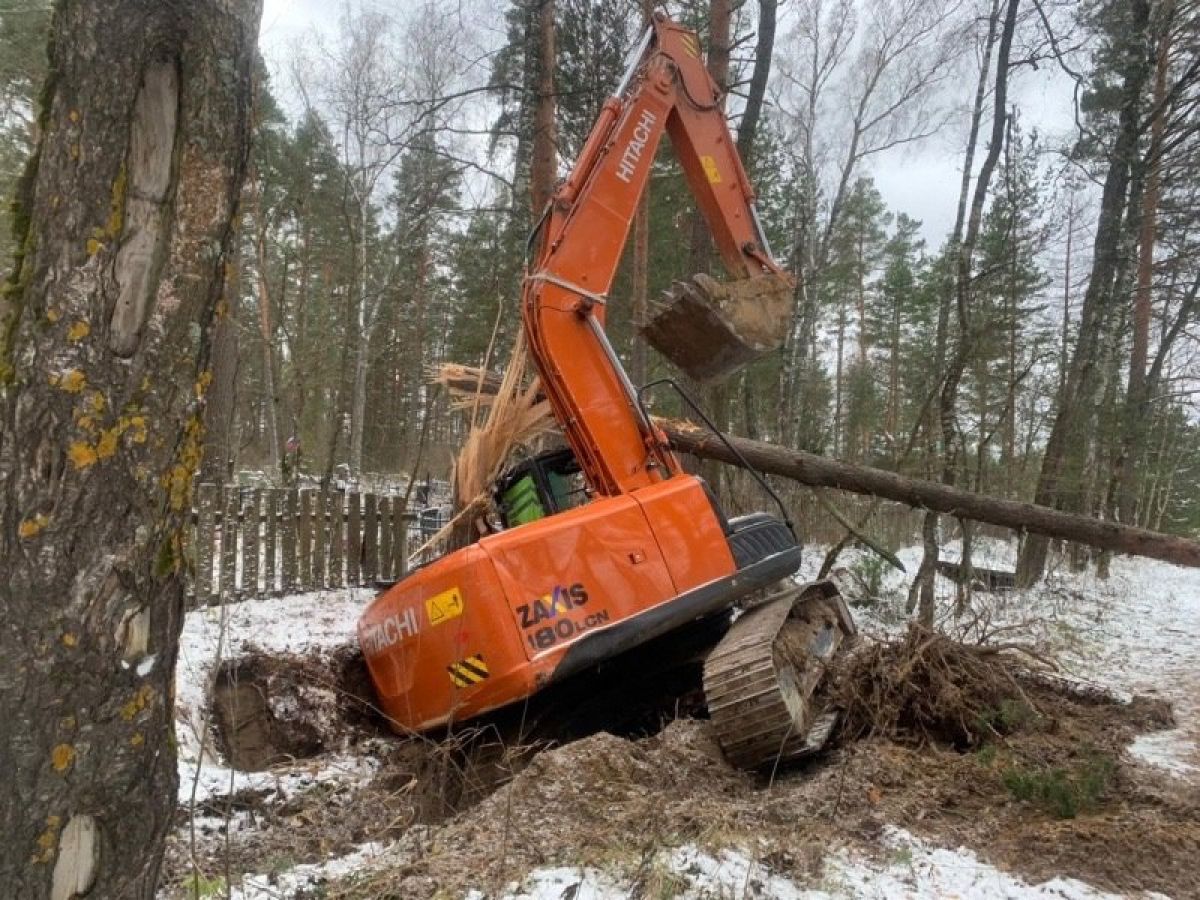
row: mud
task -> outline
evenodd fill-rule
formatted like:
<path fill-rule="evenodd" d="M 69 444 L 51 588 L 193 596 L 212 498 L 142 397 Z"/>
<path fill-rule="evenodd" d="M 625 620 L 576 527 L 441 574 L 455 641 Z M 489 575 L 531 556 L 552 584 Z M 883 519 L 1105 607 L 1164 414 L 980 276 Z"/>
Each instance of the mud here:
<path fill-rule="evenodd" d="M 341 749 L 386 731 L 386 724 L 374 708 L 369 680 L 360 654 L 350 647 L 325 655 L 271 655 L 253 652 L 222 664 L 217 673 L 212 700 L 213 715 L 218 749 L 232 767 L 244 771 L 262 771 L 277 765 Z"/>
<path fill-rule="evenodd" d="M 688 281 L 676 284 L 641 328 L 643 334 L 652 345 L 692 378 L 702 380 L 725 377 L 744 365 L 781 345 L 787 327 L 791 288 L 788 282 L 776 276 L 765 275 L 722 283 L 700 273 Z"/>

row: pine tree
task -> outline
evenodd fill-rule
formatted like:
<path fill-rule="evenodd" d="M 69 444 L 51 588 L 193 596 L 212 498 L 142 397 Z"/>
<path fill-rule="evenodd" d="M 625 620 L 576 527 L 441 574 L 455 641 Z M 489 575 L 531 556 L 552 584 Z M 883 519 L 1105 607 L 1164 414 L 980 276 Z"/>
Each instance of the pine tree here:
<path fill-rule="evenodd" d="M 865 178 L 856 181 L 848 196 L 841 216 L 831 238 L 830 262 L 824 273 L 822 294 L 831 299 L 835 314 L 834 437 L 833 453 L 849 459 L 861 458 L 866 451 L 877 400 L 868 354 L 869 332 L 867 325 L 868 302 L 875 290 L 874 282 L 886 242 L 886 225 L 890 218 L 879 192 L 872 180 Z M 858 347 L 851 360 L 847 360 L 847 343 L 852 329 Z"/>

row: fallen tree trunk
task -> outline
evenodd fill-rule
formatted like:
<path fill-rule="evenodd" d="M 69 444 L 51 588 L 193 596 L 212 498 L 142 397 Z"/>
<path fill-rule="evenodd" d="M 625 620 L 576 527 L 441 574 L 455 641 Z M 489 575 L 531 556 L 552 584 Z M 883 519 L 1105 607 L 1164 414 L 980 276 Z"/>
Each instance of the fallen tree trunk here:
<path fill-rule="evenodd" d="M 1154 558 L 1180 565 L 1200 567 L 1200 542 L 1104 520 L 1067 513 L 1030 503 L 1001 499 L 879 469 L 833 460 L 816 454 L 729 435 L 727 440 L 753 468 L 765 473 L 784 477 L 811 487 L 824 487 L 877 497 L 954 516 L 1092 546 L 1118 553 Z M 690 422 L 654 418 L 675 450 L 737 466 L 744 464 L 718 437 Z M 501 379 L 490 372 L 481 377 L 476 369 L 444 367 L 440 382 L 458 395 L 494 394 Z"/>
<path fill-rule="evenodd" d="M 825 487 L 878 497 L 955 516 L 1089 545 L 1119 553 L 1150 557 L 1185 566 L 1200 567 L 1200 542 L 1121 524 L 1063 512 L 1035 504 L 1000 499 L 878 469 L 832 460 L 818 455 L 730 435 L 729 441 L 750 465 L 762 472 L 782 476 L 812 487 Z M 742 462 L 716 436 L 689 423 L 667 420 L 656 420 L 676 450 L 740 466 Z"/>

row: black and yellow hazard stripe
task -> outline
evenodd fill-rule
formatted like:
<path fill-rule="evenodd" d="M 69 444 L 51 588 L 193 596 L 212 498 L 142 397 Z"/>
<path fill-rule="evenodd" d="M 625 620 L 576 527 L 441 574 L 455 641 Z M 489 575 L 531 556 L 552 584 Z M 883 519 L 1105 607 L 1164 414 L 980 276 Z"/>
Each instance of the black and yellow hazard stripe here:
<path fill-rule="evenodd" d="M 489 677 L 489 671 L 481 654 L 476 654 L 452 664 L 447 667 L 452 684 L 456 687 L 464 688 L 481 682 Z"/>

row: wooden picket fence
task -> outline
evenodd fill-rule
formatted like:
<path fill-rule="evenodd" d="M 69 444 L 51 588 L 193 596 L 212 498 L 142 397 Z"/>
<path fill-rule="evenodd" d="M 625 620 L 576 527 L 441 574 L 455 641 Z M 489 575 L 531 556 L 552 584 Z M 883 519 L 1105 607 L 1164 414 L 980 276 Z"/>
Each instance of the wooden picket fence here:
<path fill-rule="evenodd" d="M 263 489 L 204 484 L 196 485 L 193 539 L 195 571 L 193 604 L 200 606 L 236 599 L 246 599 L 349 586 L 369 586 L 398 579 L 405 573 L 410 541 L 408 525 L 415 518 L 402 508 L 401 498 L 349 491 Z"/>

